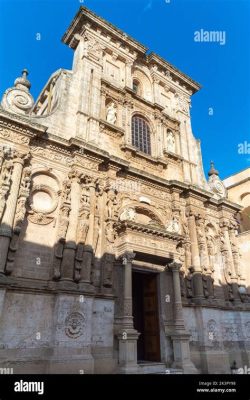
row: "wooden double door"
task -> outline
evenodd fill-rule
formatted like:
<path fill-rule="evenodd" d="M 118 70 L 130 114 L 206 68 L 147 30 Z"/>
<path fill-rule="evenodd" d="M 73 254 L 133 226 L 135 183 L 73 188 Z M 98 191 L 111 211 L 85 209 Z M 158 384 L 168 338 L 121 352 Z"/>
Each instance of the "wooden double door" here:
<path fill-rule="evenodd" d="M 134 327 L 140 334 L 137 344 L 137 352 L 138 362 L 143 361 L 147 361 L 160 362 L 160 343 L 159 320 L 158 298 L 157 289 L 157 273 L 145 273 L 133 271 L 132 278 L 133 307 Z"/>

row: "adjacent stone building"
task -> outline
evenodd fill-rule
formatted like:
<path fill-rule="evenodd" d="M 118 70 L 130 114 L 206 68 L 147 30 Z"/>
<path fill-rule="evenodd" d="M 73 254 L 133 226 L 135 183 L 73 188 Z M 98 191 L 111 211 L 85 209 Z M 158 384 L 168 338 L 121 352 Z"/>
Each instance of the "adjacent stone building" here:
<path fill-rule="evenodd" d="M 207 182 L 204 175 L 199 141 L 193 137 L 190 118 L 190 98 L 201 86 L 156 54 L 147 52 L 147 48 L 82 6 L 63 37 L 63 42 L 74 50 L 73 70 L 58 69 L 49 79 L 35 103 L 32 98 L 26 70 L 3 95 L 0 112 L 0 223 L 0 367 L 13 367 L 15 373 L 163 373 L 167 372 L 202 373 L 227 373 L 234 360 L 240 366 L 249 365 L 250 322 L 249 279 L 239 251 L 237 215 L 242 207 L 228 199 L 226 189 L 212 163 Z"/>

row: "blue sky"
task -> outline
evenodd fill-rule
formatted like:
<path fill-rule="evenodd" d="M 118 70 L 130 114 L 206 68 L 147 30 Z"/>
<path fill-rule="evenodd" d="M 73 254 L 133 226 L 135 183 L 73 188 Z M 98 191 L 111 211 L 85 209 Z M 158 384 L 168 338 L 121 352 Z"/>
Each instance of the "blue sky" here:
<path fill-rule="evenodd" d="M 207 173 L 210 160 L 214 160 L 222 178 L 250 166 L 250 154 L 238 154 L 238 144 L 246 142 L 250 144 L 250 47 L 249 43 L 250 33 L 250 0 L 83 0 L 0 0 L 0 97 L 7 88 L 12 86 L 15 78 L 20 75 L 20 71 L 25 67 L 30 71 L 29 78 L 32 84 L 31 93 L 36 98 L 52 72 L 60 68 L 70 69 L 72 64 L 72 50 L 60 42 L 62 36 L 80 6 L 84 5 L 126 32 L 200 83 L 203 89 L 192 97 L 192 124 L 194 135 L 201 139 L 204 167 Z M 226 32 L 226 45 L 221 45 L 217 42 L 194 42 L 194 32 L 202 30 Z M 36 40 L 38 32 L 42 40 Z"/>

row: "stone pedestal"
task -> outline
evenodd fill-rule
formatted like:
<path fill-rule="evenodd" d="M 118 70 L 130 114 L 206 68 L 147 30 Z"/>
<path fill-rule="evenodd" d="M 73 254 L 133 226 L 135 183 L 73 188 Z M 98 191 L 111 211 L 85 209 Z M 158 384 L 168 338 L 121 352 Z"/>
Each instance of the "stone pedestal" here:
<path fill-rule="evenodd" d="M 174 312 L 174 332 L 171 336 L 172 342 L 173 342 L 174 360 L 172 368 L 182 368 L 184 373 L 198 373 L 190 358 L 190 354 L 189 341 L 190 335 L 186 332 L 183 314 L 183 310 L 181 297 L 181 293 L 179 271 L 182 265 L 176 262 L 173 262 L 167 266 L 172 271 L 173 277 L 174 299 L 174 306 L 173 304 Z"/>
<path fill-rule="evenodd" d="M 171 338 L 173 343 L 174 357 L 174 361 L 171 367 L 174 368 L 179 369 L 179 368 L 183 370 L 183 373 L 188 374 L 197 374 L 198 372 L 191 360 L 190 357 L 190 352 L 189 341 L 190 335 L 187 333 L 179 333 L 171 335 Z"/>
<path fill-rule="evenodd" d="M 133 325 L 132 304 L 132 261 L 136 255 L 133 253 L 126 252 L 122 258 L 122 263 L 124 267 L 123 279 L 124 283 L 123 300 L 123 313 L 120 326 L 119 332 L 117 336 L 119 343 L 119 366 L 118 370 L 122 373 L 137 373 L 138 369 L 137 360 L 137 341 L 140 334 L 135 330 Z"/>
<path fill-rule="evenodd" d="M 119 343 L 119 356 L 118 361 L 119 365 L 118 368 L 118 372 L 122 374 L 134 374 L 138 373 L 137 354 L 137 341 L 140 334 L 136 330 L 132 329 L 125 329 L 120 331 L 120 332 L 117 336 Z"/>

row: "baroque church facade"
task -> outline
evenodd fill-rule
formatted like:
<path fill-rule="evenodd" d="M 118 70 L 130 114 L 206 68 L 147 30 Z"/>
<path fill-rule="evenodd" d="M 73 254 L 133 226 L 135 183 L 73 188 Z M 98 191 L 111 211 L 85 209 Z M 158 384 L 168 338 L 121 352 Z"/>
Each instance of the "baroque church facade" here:
<path fill-rule="evenodd" d="M 26 70 L 3 95 L 0 113 L 0 366 L 13 368 L 14 373 L 211 373 L 228 373 L 234 360 L 239 367 L 249 365 L 250 347 L 250 315 L 248 266 L 242 260 L 238 237 L 238 218 L 241 206 L 228 199 L 227 191 L 212 163 L 208 180 L 204 174 L 199 140 L 193 137 L 190 118 L 190 98 L 200 89 L 200 85 L 154 53 L 148 53 L 144 46 L 86 8 L 81 7 L 64 36 L 62 41 L 75 51 L 72 70 L 60 69 L 51 76 L 35 103 L 32 97 Z"/>

